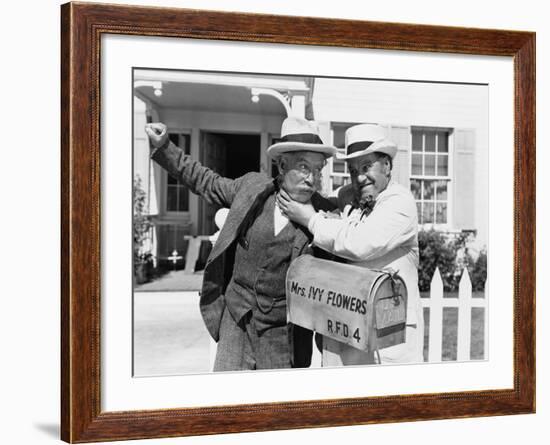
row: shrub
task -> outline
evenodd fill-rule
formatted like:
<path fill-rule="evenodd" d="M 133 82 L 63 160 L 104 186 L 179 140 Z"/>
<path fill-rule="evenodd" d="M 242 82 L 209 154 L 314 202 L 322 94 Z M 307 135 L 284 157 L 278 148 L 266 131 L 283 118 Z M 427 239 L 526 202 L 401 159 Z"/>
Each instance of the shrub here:
<path fill-rule="evenodd" d="M 431 229 L 426 231 L 419 231 L 418 235 L 420 263 L 419 270 L 419 291 L 429 291 L 432 278 L 437 266 L 442 278 L 444 290 L 448 292 L 458 291 L 459 284 L 463 269 L 467 268 L 470 275 L 473 291 L 484 291 L 487 274 L 487 255 L 485 250 L 481 251 L 475 262 L 468 249 L 471 233 L 463 232 L 455 236 Z"/>
<path fill-rule="evenodd" d="M 148 271 L 152 268 L 153 262 L 153 257 L 151 253 L 145 250 L 145 242 L 149 236 L 149 232 L 152 226 L 151 222 L 148 216 L 145 212 L 146 198 L 146 194 L 142 187 L 141 179 L 138 175 L 134 178 L 133 197 L 133 245 L 134 267 L 134 272 L 137 276 L 140 267 L 139 274 L 144 275 L 143 266 L 144 262 Z"/>
<path fill-rule="evenodd" d="M 419 231 L 418 236 L 420 261 L 419 272 L 419 287 L 420 291 L 429 291 L 432 278 L 437 267 L 439 268 L 444 285 L 444 289 L 448 291 L 453 290 L 454 286 L 457 254 L 457 249 L 454 242 L 449 241 L 448 237 L 444 233 L 431 229 L 433 230 Z"/>
<path fill-rule="evenodd" d="M 474 263 L 473 259 L 468 266 L 468 271 L 469 271 L 472 284 L 472 291 L 482 291 L 484 290 L 487 277 L 487 255 L 486 250 L 482 250 Z"/>

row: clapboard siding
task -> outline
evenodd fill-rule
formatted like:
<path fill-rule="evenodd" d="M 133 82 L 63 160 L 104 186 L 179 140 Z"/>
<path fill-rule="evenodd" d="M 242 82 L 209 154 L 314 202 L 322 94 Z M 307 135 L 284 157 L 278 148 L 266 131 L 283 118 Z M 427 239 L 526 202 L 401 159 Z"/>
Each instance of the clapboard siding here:
<path fill-rule="evenodd" d="M 315 118 L 319 120 L 347 122 L 372 122 L 396 124 L 474 128 L 487 120 L 487 86 L 465 85 L 357 80 L 357 81 L 321 78 L 316 80 L 313 102 Z"/>

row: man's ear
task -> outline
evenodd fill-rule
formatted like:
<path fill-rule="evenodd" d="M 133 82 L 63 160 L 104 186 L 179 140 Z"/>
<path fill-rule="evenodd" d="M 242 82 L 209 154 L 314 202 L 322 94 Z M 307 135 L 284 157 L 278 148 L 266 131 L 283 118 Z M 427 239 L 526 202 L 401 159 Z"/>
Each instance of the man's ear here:
<path fill-rule="evenodd" d="M 383 158 L 384 174 L 389 177 L 391 173 L 391 161 L 386 157 Z"/>
<path fill-rule="evenodd" d="M 284 174 L 284 171 L 286 167 L 286 159 L 282 156 L 280 156 L 277 160 L 277 166 L 279 174 L 282 175 Z"/>

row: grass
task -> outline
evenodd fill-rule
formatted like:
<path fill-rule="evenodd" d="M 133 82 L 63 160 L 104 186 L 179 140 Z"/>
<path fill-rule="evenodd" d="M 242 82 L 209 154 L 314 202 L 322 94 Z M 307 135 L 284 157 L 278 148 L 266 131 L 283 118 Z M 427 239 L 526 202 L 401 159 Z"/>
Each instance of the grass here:
<path fill-rule="evenodd" d="M 442 361 L 452 361 L 457 359 L 457 342 L 458 308 L 443 308 L 443 315 L 442 355 Z M 470 355 L 470 360 L 480 360 L 484 358 L 484 322 L 485 312 L 484 308 L 472 308 L 471 336 Z M 428 360 L 429 331 L 430 321 L 430 308 L 424 308 L 424 320 L 425 324 L 424 337 L 424 361 Z M 457 298 L 458 292 L 445 292 L 444 298 Z M 484 298 L 484 292 L 473 292 L 473 298 Z M 421 297 L 425 298 L 429 296 L 429 292 L 421 292 Z"/>

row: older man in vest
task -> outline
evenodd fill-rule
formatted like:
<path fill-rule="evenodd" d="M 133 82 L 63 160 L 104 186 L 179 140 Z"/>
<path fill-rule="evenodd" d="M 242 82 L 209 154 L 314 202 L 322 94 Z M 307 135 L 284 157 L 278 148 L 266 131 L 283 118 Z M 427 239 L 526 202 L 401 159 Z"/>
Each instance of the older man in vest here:
<path fill-rule="evenodd" d="M 173 176 L 211 204 L 229 208 L 228 215 L 205 266 L 200 302 L 200 309 L 207 329 L 218 345 L 213 371 L 306 367 L 310 365 L 312 350 L 312 332 L 288 323 L 286 312 L 285 277 L 290 262 L 299 255 L 310 251 L 311 236 L 305 227 L 289 222 L 276 205 L 276 195 L 283 190 L 297 202 L 310 203 L 315 210 L 328 210 L 335 207 L 316 192 L 320 174 L 327 158 L 336 153 L 335 147 L 322 143 L 315 123 L 290 116 L 282 124 L 281 141 L 268 148 L 268 156 L 277 162 L 279 176 L 275 179 L 260 173 L 252 172 L 234 180 L 222 177 L 191 158 L 169 141 L 166 126 L 160 123 L 146 125 L 146 131 L 154 148 L 152 158 Z"/>
<path fill-rule="evenodd" d="M 314 236 L 314 245 L 351 262 L 372 269 L 388 268 L 398 272 L 406 283 L 408 294 L 406 333 L 406 343 L 375 351 L 362 351 L 328 338 L 323 339 L 323 364 L 328 366 L 377 363 L 410 363 L 423 361 L 423 312 L 418 287 L 418 266 L 419 262 L 417 208 L 411 192 L 392 178 L 393 161 L 397 151 L 397 145 L 386 138 L 381 126 L 370 124 L 361 124 L 349 128 L 345 134 L 346 155 L 340 158 L 346 160 L 351 178 L 351 184 L 340 189 L 338 199 L 341 215 L 340 219 L 329 218 L 321 212 L 317 212 L 311 205 L 297 202 L 283 192 L 278 199 L 281 209 L 290 219 L 308 228 Z"/>

